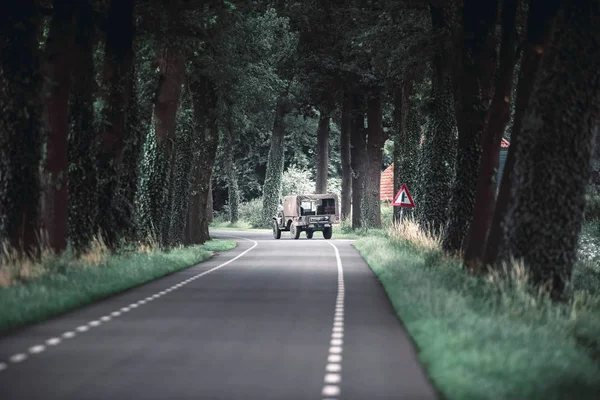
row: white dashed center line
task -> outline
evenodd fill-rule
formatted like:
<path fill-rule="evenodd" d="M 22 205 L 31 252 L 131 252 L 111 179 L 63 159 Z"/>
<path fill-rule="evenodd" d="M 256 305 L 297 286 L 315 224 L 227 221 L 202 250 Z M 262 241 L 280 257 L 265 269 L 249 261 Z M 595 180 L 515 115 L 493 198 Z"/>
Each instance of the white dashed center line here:
<path fill-rule="evenodd" d="M 327 359 L 326 372 L 324 378 L 324 385 L 322 391 L 323 400 L 338 400 L 341 392 L 342 369 L 343 337 L 344 333 L 344 277 L 341 259 L 338 248 L 333 243 L 326 242 L 334 248 L 337 263 L 338 279 L 337 297 L 332 330 L 329 352 Z"/>
<path fill-rule="evenodd" d="M 87 325 L 82 325 L 75 328 L 76 332 L 83 333 L 89 331 L 91 328 L 100 326 L 104 322 L 112 321 L 113 317 L 117 317 L 152 301 L 197 279 L 221 268 L 231 263 L 240 258 L 257 246 L 258 242 L 249 239 L 239 238 L 254 243 L 251 247 L 247 249 L 233 258 L 211 269 L 198 274 L 151 296 L 142 299 L 135 303 L 129 305 L 102 317 L 97 320 L 90 321 Z M 29 356 L 24 353 L 20 353 L 12 356 L 8 359 L 12 363 L 19 363 L 25 361 Z M 29 354 L 38 354 L 46 350 L 45 345 L 34 345 L 28 349 Z M 49 346 L 58 346 L 62 341 L 57 337 L 46 339 L 45 343 Z M 61 338 L 70 339 L 76 336 L 76 333 L 72 331 L 68 331 L 61 334 Z M 0 361 L 0 372 L 8 368 L 8 364 Z"/>

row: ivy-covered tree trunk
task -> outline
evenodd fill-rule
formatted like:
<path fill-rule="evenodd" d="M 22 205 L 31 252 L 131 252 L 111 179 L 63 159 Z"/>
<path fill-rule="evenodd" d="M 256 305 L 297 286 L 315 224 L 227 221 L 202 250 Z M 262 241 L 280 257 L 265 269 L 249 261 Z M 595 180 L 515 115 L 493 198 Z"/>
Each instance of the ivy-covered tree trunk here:
<path fill-rule="evenodd" d="M 237 171 L 234 158 L 234 146 L 235 142 L 234 137 L 233 112 L 230 106 L 229 112 L 226 129 L 225 129 L 223 146 L 226 156 L 225 167 L 227 175 L 228 191 L 229 219 L 231 223 L 236 223 L 239 219 L 239 203 L 240 199 L 239 190 Z"/>
<path fill-rule="evenodd" d="M 98 189 L 96 163 L 96 131 L 94 127 L 93 93 L 95 85 L 94 78 L 93 45 L 94 37 L 92 0 L 84 0 L 76 3 L 76 29 L 74 58 L 77 62 L 74 66 L 70 108 L 71 120 L 71 128 L 69 138 L 69 234 L 70 241 L 76 251 L 84 250 L 97 232 Z"/>
<path fill-rule="evenodd" d="M 501 143 L 505 128 L 510 116 L 510 100 L 515 60 L 516 12 L 521 0 L 503 0 L 501 21 L 502 31 L 500 54 L 500 60 L 494 95 L 489 111 L 488 123 L 483 140 L 483 151 L 478 176 L 475 208 L 466 247 L 464 260 L 467 268 L 472 269 L 480 269 L 482 261 L 488 232 L 495 205 L 496 185 L 496 176 L 499 165 L 499 155 Z"/>
<path fill-rule="evenodd" d="M 527 38 L 523 51 L 520 65 L 513 126 L 511 132 L 511 142 L 504 168 L 499 192 L 496 201 L 496 205 L 487 240 L 483 265 L 496 265 L 504 245 L 504 220 L 506 216 L 507 209 L 512 197 L 513 168 L 518 147 L 520 146 L 519 137 L 523 125 L 523 119 L 529 103 L 546 40 L 549 35 L 553 19 L 558 9 L 558 0 L 531 0 L 528 16 L 527 27 Z"/>
<path fill-rule="evenodd" d="M 283 96 L 278 99 L 275 112 L 275 116 L 268 159 L 266 175 L 263 190 L 263 219 L 265 226 L 270 226 L 272 218 L 276 214 L 277 208 L 280 202 L 281 189 L 281 185 L 284 163 L 284 147 L 285 125 L 285 117 L 288 106 L 286 97 Z"/>
<path fill-rule="evenodd" d="M 366 158 L 366 137 L 364 122 L 365 111 L 364 110 L 364 96 L 360 94 L 351 94 L 351 157 L 352 179 L 352 229 L 361 228 L 363 224 L 362 211 L 362 202 L 364 194 L 364 184 L 366 172 L 365 166 Z"/>
<path fill-rule="evenodd" d="M 2 5 L 0 13 L 0 92 L 0 243 L 8 242 L 15 250 L 37 253 L 38 245 L 39 223 L 38 207 L 40 195 L 39 166 L 41 157 L 41 128 L 40 124 L 41 106 L 39 95 L 41 80 L 39 61 L 37 35 L 39 20 L 37 1 L 25 0 Z"/>
<path fill-rule="evenodd" d="M 518 259 L 523 259 L 531 274 L 533 282 L 540 285 L 550 283 L 554 297 L 560 297 L 571 274 L 576 258 L 585 205 L 585 192 L 590 172 L 590 164 L 593 147 L 592 129 L 600 110 L 600 25 L 597 20 L 600 13 L 600 3 L 581 0 L 574 0 L 567 3 L 562 3 L 557 17 L 555 30 L 547 44 L 542 48 L 543 54 L 531 98 L 523 119 L 513 174 L 513 194 L 505 221 L 506 254 Z"/>
<path fill-rule="evenodd" d="M 209 189 L 207 203 L 207 212 L 206 210 L 208 224 L 212 223 L 214 220 L 214 210 L 213 201 L 214 203 L 213 194 L 212 181 L 213 177 L 211 176 L 209 179 Z M 216 125 L 216 128 L 215 126 L 217 138 L 218 138 L 218 127 Z"/>
<path fill-rule="evenodd" d="M 364 194 L 363 200 L 364 218 L 362 226 L 369 228 L 381 228 L 380 188 L 380 181 L 383 152 L 383 148 L 386 140 L 386 136 L 383 131 L 382 118 L 382 100 L 380 94 L 376 93 L 370 95 L 367 102 L 367 117 L 368 123 L 365 171 Z"/>
<path fill-rule="evenodd" d="M 394 143 L 394 194 L 398 192 L 402 184 L 406 184 L 410 191 L 416 189 L 417 175 L 418 151 L 419 142 L 420 138 L 414 103 L 411 97 L 413 92 L 413 80 L 406 78 L 396 89 L 394 99 L 394 128 L 395 132 Z M 403 217 L 409 217 L 413 215 L 413 210 L 409 208 L 404 208 L 402 212 Z M 399 221 L 401 208 L 396 206 L 394 209 L 394 219 Z"/>
<path fill-rule="evenodd" d="M 154 110 L 154 120 L 158 144 L 157 148 L 164 154 L 158 159 L 164 158 L 166 172 L 164 181 L 158 186 L 165 189 L 161 211 L 163 218 L 159 225 L 160 232 L 159 237 L 162 244 L 167 243 L 171 222 L 171 215 L 164 210 L 170 210 L 173 197 L 175 165 L 174 145 L 175 141 L 176 117 L 181 95 L 185 69 L 184 56 L 183 51 L 177 47 L 166 44 L 158 56 L 158 66 L 160 75 L 158 92 Z"/>
<path fill-rule="evenodd" d="M 457 60 L 453 69 L 454 92 L 456 96 L 454 100 L 458 130 L 458 144 L 456 162 L 456 173 L 449 208 L 448 219 L 442 245 L 443 249 L 448 252 L 457 252 L 462 249 L 473 215 L 478 173 L 481 157 L 481 140 L 485 128 L 489 99 L 486 94 L 490 85 L 489 81 L 495 70 L 495 30 L 498 6 L 498 1 L 465 0 L 462 11 L 462 29 Z"/>
<path fill-rule="evenodd" d="M 438 233 L 447 222 L 448 205 L 451 194 L 451 183 L 454 177 L 456 124 L 454 112 L 450 68 L 450 58 L 447 50 L 444 45 L 445 38 L 441 37 L 440 42 L 433 58 L 433 72 L 431 90 L 431 98 L 429 103 L 430 113 L 428 124 L 422 151 L 422 172 L 420 193 L 418 209 L 418 219 L 421 226 L 425 229 Z M 440 5 L 431 3 L 432 27 L 438 35 L 448 29 L 448 22 Z"/>
<path fill-rule="evenodd" d="M 342 173 L 341 182 L 341 219 L 344 220 L 351 216 L 352 188 L 351 145 L 350 147 L 351 119 L 351 96 L 346 92 L 344 92 L 342 106 L 340 141 L 340 156 Z"/>
<path fill-rule="evenodd" d="M 43 75 L 44 73 L 43 97 L 45 101 L 43 115 L 46 137 L 46 155 L 44 168 L 42 172 L 43 181 L 42 208 L 42 228 L 48 236 L 48 245 L 59 255 L 67 246 L 68 224 L 68 144 L 69 122 L 69 97 L 73 56 L 74 31 L 73 8 L 64 1 L 54 1 L 54 10 L 47 42 Z"/>
<path fill-rule="evenodd" d="M 327 192 L 328 169 L 329 165 L 329 132 L 330 130 L 329 125 L 330 117 L 328 112 L 321 110 L 319 118 L 317 134 L 317 143 L 316 154 L 317 158 L 316 165 L 316 189 L 315 193 L 321 194 Z"/>
<path fill-rule="evenodd" d="M 192 93 L 194 116 L 195 136 L 194 147 L 195 151 L 190 194 L 187 228 L 189 233 L 188 244 L 200 244 L 210 240 L 208 227 L 212 213 L 211 178 L 219 140 L 217 120 L 217 97 L 215 85 L 208 77 L 198 74 L 190 79 L 190 88 Z M 209 198 L 211 207 L 209 211 Z"/>
<path fill-rule="evenodd" d="M 139 168 L 145 135 L 140 109 L 140 105 L 137 98 L 137 86 L 138 72 L 134 66 L 131 71 L 132 79 L 132 86 L 128 106 L 126 131 L 129 132 L 126 139 L 123 160 L 120 164 L 118 171 L 119 177 L 118 193 L 115 197 L 116 225 L 116 237 L 121 238 L 126 241 L 132 241 L 136 239 L 135 218 L 135 201 L 137 193 L 140 173 Z"/>
<path fill-rule="evenodd" d="M 119 167 L 128 138 L 128 115 L 129 107 L 128 103 L 131 98 L 132 82 L 134 20 L 133 22 L 134 0 L 112 0 L 109 7 L 107 23 L 111 27 L 107 31 L 105 47 L 103 73 L 102 94 L 104 105 L 102 112 L 101 143 L 98 156 L 99 190 L 99 202 L 98 225 L 108 246 L 115 246 L 118 239 L 117 234 L 116 214 L 122 211 L 114 209 L 120 203 L 113 198 L 119 193 Z"/>
<path fill-rule="evenodd" d="M 168 240 L 167 244 L 169 247 L 182 244 L 184 230 L 188 215 L 188 208 L 190 193 L 190 183 L 192 176 L 192 169 L 194 165 L 194 145 L 195 133 L 193 117 L 193 105 L 190 92 L 186 87 L 181 96 L 181 104 L 178 109 L 177 118 L 176 135 L 174 151 L 175 158 L 172 200 L 170 204 L 170 221 Z"/>

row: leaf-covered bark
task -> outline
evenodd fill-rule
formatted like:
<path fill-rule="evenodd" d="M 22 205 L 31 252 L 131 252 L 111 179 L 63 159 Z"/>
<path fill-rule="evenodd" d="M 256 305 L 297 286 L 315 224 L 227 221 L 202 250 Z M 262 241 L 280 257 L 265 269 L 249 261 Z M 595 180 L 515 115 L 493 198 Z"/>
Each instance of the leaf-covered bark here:
<path fill-rule="evenodd" d="M 210 190 L 213 166 L 219 141 L 217 119 L 217 96 L 214 83 L 206 76 L 196 74 L 190 80 L 190 89 L 192 93 L 194 116 L 195 137 L 193 143 L 194 153 L 187 224 L 188 236 L 188 244 L 200 244 L 209 240 L 208 224 L 213 210 L 208 208 L 212 200 Z"/>
<path fill-rule="evenodd" d="M 111 27 L 108 31 L 106 37 L 104 56 L 102 92 L 104 107 L 102 111 L 101 142 L 97 159 L 99 175 L 99 197 L 98 224 L 105 240 L 111 246 L 116 245 L 117 224 L 116 220 L 118 211 L 114 209 L 120 204 L 113 199 L 119 190 L 119 167 L 122 161 L 124 150 L 130 135 L 127 113 L 130 109 L 128 104 L 131 98 L 133 58 L 134 12 L 134 0 L 112 0 L 109 7 L 107 22 Z"/>
<path fill-rule="evenodd" d="M 367 102 L 367 116 L 368 124 L 366 150 L 364 193 L 363 201 L 364 219 L 362 225 L 367 228 L 381 228 L 380 188 L 380 178 L 383 153 L 382 153 L 386 137 L 383 131 L 382 120 L 382 99 L 380 94 L 374 93 L 369 98 Z"/>
<path fill-rule="evenodd" d="M 364 192 L 364 186 L 366 171 L 365 167 L 366 149 L 366 134 L 364 124 L 365 113 L 364 108 L 364 95 L 352 93 L 351 96 L 352 101 L 351 108 L 351 156 L 352 178 L 352 226 L 354 229 L 361 228 L 363 224 L 362 211 L 362 203 Z"/>
<path fill-rule="evenodd" d="M 511 136 L 511 142 L 504 168 L 499 192 L 496 201 L 496 205 L 488 236 L 484 258 L 484 265 L 496 265 L 504 248 L 504 234 L 506 213 L 512 197 L 513 168 L 515 163 L 517 151 L 520 145 L 519 135 L 522 128 L 523 119 L 528 107 L 543 51 L 543 46 L 551 30 L 553 20 L 559 5 L 559 0 L 531 0 L 527 23 L 527 33 L 520 65 L 514 119 Z"/>
<path fill-rule="evenodd" d="M 317 133 L 317 140 L 316 153 L 317 157 L 316 168 L 316 188 L 315 193 L 327 193 L 327 184 L 329 168 L 329 130 L 330 116 L 325 110 L 321 110 L 319 118 Z"/>
<path fill-rule="evenodd" d="M 465 251 L 465 265 L 471 269 L 481 267 L 488 232 L 495 205 L 496 185 L 496 176 L 499 165 L 499 154 L 505 127 L 510 117 L 510 98 L 512 90 L 513 75 L 515 60 L 516 15 L 520 0 L 504 0 L 502 4 L 502 14 L 501 18 L 502 30 L 499 67 L 493 98 L 490 107 L 487 128 L 482 141 L 483 145 L 482 154 L 478 177 L 475 208 Z"/>
<path fill-rule="evenodd" d="M 528 108 L 523 118 L 513 175 L 513 194 L 505 222 L 506 253 L 518 259 L 522 258 L 530 271 L 534 284 L 544 284 L 549 282 L 556 297 L 562 293 L 576 260 L 579 235 L 583 221 L 585 202 L 585 192 L 589 176 L 593 141 L 592 129 L 599 111 L 600 89 L 600 3 L 581 0 L 574 0 L 560 7 L 554 31 L 548 43 L 542 48 L 543 54 Z"/>
<path fill-rule="evenodd" d="M 347 92 L 344 92 L 342 103 L 342 109 L 340 133 L 340 148 L 341 170 L 342 175 L 341 180 L 341 217 L 343 221 L 351 216 L 352 173 L 351 160 L 351 147 L 350 143 L 351 123 L 351 98 Z"/>
<path fill-rule="evenodd" d="M 37 34 L 39 19 L 37 1 L 25 0 L 0 6 L 0 85 L 0 242 L 6 241 L 16 249 L 28 252 L 37 250 L 39 229 L 38 201 L 40 192 L 39 167 L 41 156 L 41 129 L 40 125 L 41 107 L 39 96 L 41 81 L 38 53 Z"/>
<path fill-rule="evenodd" d="M 281 180 L 283 172 L 284 160 L 285 116 L 288 110 L 287 98 L 282 96 L 278 99 L 275 111 L 275 117 L 273 127 L 273 132 L 271 138 L 271 145 L 269 151 L 266 176 L 263 191 L 263 220 L 266 226 L 269 226 L 280 202 L 281 186 Z"/>
<path fill-rule="evenodd" d="M 42 175 L 43 183 L 41 207 L 42 213 L 42 229 L 47 233 L 49 246 L 57 253 L 61 253 L 67 247 L 68 189 L 68 160 L 67 147 L 69 128 L 69 97 L 72 69 L 74 34 L 73 8 L 64 1 L 55 1 L 46 49 L 45 59 L 43 63 L 44 85 L 42 95 L 44 102 L 43 116 L 46 140 L 46 156 Z"/>
<path fill-rule="evenodd" d="M 448 221 L 444 234 L 442 246 L 445 251 L 454 252 L 461 250 L 473 215 L 478 173 L 481 157 L 481 140 L 485 127 L 491 81 L 495 68 L 495 29 L 497 17 L 498 1 L 465 0 L 462 10 L 462 32 L 460 38 L 458 56 L 453 68 L 454 98 L 458 131 L 456 170 L 451 199 L 449 205 Z"/>
<path fill-rule="evenodd" d="M 398 192 L 402 184 L 406 184 L 409 189 L 415 193 L 417 178 L 417 168 L 420 138 L 415 105 L 412 98 L 413 92 L 413 81 L 409 79 L 405 79 L 396 89 L 394 99 L 394 171 L 394 194 Z M 394 219 L 399 220 L 401 210 L 404 217 L 411 217 L 414 209 L 406 208 L 402 210 L 399 206 L 394 208 Z"/>
<path fill-rule="evenodd" d="M 86 0 L 76 3 L 76 29 L 74 58 L 77 62 L 74 67 L 71 98 L 70 103 L 71 124 L 68 153 L 69 159 L 69 238 L 74 248 L 79 251 L 86 248 L 97 232 L 98 186 L 96 163 L 97 148 L 96 143 L 96 130 L 94 124 L 93 93 L 95 88 L 94 75 L 93 47 L 94 39 L 93 11 L 91 1 Z"/>

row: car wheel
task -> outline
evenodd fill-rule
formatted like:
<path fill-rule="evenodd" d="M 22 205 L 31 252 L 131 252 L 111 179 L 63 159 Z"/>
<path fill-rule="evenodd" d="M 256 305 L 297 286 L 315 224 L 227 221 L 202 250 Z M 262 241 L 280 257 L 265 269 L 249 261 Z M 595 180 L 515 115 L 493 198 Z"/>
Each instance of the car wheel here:
<path fill-rule="evenodd" d="M 274 239 L 280 239 L 281 237 L 281 231 L 278 226 L 277 221 L 274 221 L 273 224 L 273 235 Z"/>
<path fill-rule="evenodd" d="M 313 237 L 314 232 L 312 230 L 308 230 L 307 229 L 306 234 L 307 239 L 312 239 Z"/>
<path fill-rule="evenodd" d="M 290 228 L 290 233 L 292 238 L 295 239 L 299 239 L 300 235 L 300 231 L 297 227 L 296 225 L 292 224 Z"/>
<path fill-rule="evenodd" d="M 332 235 L 332 228 L 330 227 L 328 228 L 324 228 L 323 233 L 324 240 L 325 239 L 331 239 Z"/>

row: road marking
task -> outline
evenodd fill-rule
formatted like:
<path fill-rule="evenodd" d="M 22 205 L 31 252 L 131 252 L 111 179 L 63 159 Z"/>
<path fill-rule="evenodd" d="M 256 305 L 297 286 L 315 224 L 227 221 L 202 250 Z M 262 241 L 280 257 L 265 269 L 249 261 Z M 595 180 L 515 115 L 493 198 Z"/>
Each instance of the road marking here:
<path fill-rule="evenodd" d="M 193 276 L 169 288 L 156 293 L 152 296 L 146 297 L 138 301 L 102 317 L 98 320 L 94 320 L 85 325 L 78 326 L 75 331 L 82 333 L 87 331 L 92 327 L 96 327 L 102 325 L 101 321 L 106 322 L 111 321 L 113 317 L 117 317 L 124 313 L 128 312 L 183 286 L 192 281 L 222 268 L 239 259 L 257 246 L 258 242 L 254 240 L 238 237 L 233 237 L 239 239 L 254 243 L 251 247 L 242 252 L 235 257 L 211 269 Z M 21 353 L 12 356 L 8 359 L 12 363 L 20 363 L 28 358 L 27 354 Z M 29 354 L 37 354 L 46 350 L 46 347 L 42 345 L 35 345 L 29 348 Z M 61 339 L 57 337 L 46 339 L 46 344 L 50 346 L 55 346 L 61 343 Z M 75 337 L 76 333 L 72 331 L 67 331 L 61 335 L 63 338 L 68 339 Z M 6 363 L 0 362 L 0 372 L 8 368 Z"/>
<path fill-rule="evenodd" d="M 342 263 L 338 248 L 330 242 L 326 242 L 334 249 L 336 258 L 338 277 L 337 295 L 332 330 L 329 352 L 327 359 L 328 363 L 325 368 L 326 372 L 324 376 L 324 385 L 322 391 L 323 400 L 336 400 L 340 397 L 342 376 L 341 372 L 342 368 L 341 364 L 342 360 L 343 345 L 344 317 L 344 276 Z"/>
<path fill-rule="evenodd" d="M 29 351 L 32 354 L 38 354 L 42 352 L 46 349 L 45 346 L 41 345 L 37 345 L 30 348 Z"/>
<path fill-rule="evenodd" d="M 27 355 L 22 353 L 20 353 L 14 355 L 9 358 L 10 362 L 15 363 L 19 363 L 27 359 Z"/>

